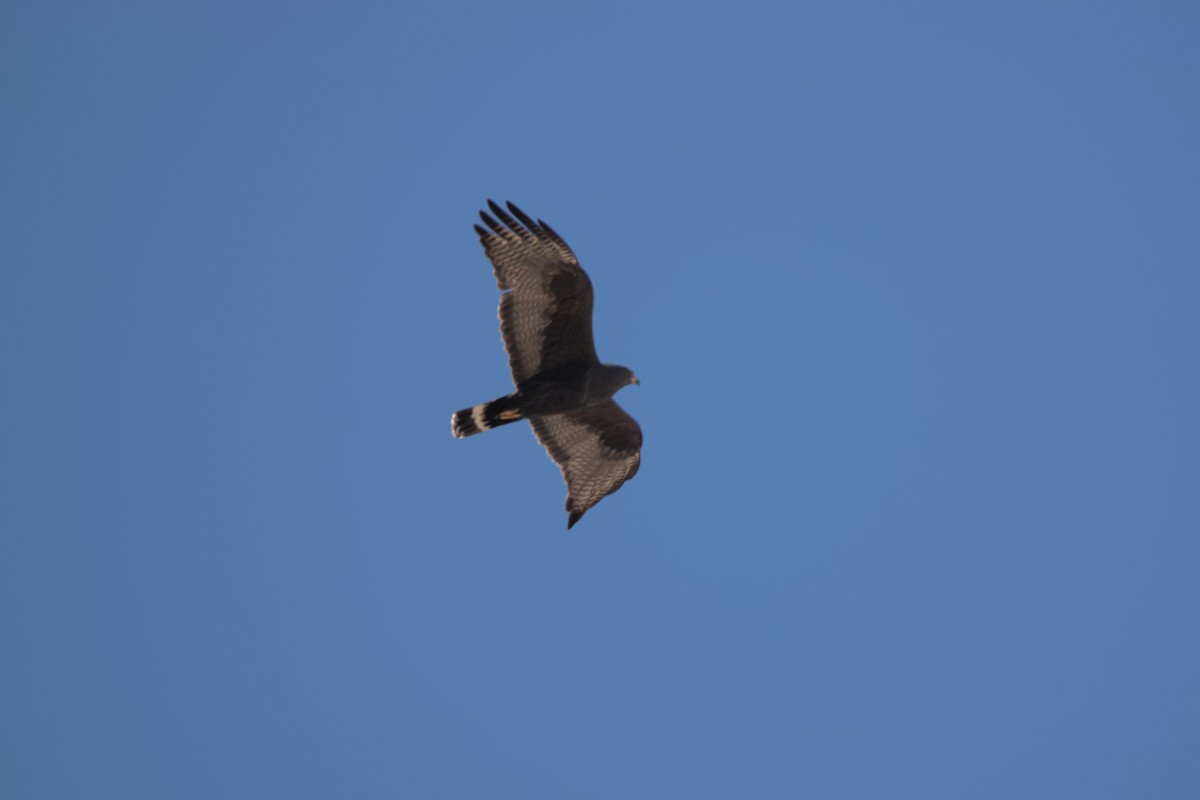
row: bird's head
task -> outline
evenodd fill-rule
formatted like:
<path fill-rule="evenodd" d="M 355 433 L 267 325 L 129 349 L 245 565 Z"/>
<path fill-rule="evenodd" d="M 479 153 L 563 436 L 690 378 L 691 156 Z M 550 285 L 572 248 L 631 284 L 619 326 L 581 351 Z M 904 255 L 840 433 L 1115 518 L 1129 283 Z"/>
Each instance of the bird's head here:
<path fill-rule="evenodd" d="M 606 364 L 602 366 L 602 378 L 599 384 L 604 387 L 598 394 L 610 396 L 626 386 L 631 385 L 640 385 L 639 381 L 632 371 L 622 366 Z"/>

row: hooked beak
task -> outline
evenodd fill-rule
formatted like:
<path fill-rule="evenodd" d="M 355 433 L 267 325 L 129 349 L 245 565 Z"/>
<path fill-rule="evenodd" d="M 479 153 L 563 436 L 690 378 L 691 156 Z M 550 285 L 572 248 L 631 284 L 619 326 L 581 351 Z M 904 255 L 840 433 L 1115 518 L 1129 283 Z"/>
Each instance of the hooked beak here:
<path fill-rule="evenodd" d="M 640 386 L 640 381 L 635 375 L 633 376 L 632 377 L 632 383 Z"/>

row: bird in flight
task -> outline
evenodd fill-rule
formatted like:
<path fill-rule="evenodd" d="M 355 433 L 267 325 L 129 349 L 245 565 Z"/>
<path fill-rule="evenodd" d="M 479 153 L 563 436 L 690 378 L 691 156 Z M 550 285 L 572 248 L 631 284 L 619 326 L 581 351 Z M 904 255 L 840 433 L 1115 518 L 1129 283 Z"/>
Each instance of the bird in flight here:
<path fill-rule="evenodd" d="M 593 287 L 567 243 L 541 219 L 535 222 L 510 202 L 505 210 L 489 199 L 490 214 L 479 212 L 485 227 L 475 226 L 486 255 L 492 264 L 501 295 L 499 308 L 500 328 L 516 391 L 503 397 L 453 413 L 452 434 L 460 439 L 520 420 L 528 420 L 537 438 L 562 472 L 567 488 L 568 530 L 604 497 L 615 492 L 638 471 L 643 438 L 639 425 L 612 399 L 617 390 L 639 381 L 628 368 L 601 363 L 596 355 L 592 330 Z"/>

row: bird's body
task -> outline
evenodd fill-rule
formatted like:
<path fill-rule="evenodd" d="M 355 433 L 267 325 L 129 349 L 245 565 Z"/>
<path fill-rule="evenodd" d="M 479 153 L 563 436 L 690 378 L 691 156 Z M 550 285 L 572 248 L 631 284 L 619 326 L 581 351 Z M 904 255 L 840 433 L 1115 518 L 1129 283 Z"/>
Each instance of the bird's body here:
<path fill-rule="evenodd" d="M 639 467 L 642 435 L 637 423 L 612 400 L 614 393 L 637 380 L 628 368 L 598 362 L 591 333 L 593 294 L 591 283 L 567 244 L 546 223 L 533 221 L 509 202 L 510 215 L 490 200 L 489 208 L 500 222 L 483 212 L 480 216 L 488 229 L 475 226 L 502 291 L 499 313 L 503 340 L 507 351 L 516 391 L 502 398 L 456 412 L 452 418 L 452 434 L 461 438 L 523 419 L 529 420 L 538 439 L 562 471 L 568 487 L 569 529 L 586 511 L 634 476 Z"/>

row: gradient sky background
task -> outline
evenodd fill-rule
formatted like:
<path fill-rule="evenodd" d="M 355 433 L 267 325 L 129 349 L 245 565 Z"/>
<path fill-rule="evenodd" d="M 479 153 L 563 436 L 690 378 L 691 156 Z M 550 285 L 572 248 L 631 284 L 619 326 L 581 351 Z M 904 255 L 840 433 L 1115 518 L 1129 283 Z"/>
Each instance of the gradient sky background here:
<path fill-rule="evenodd" d="M 0 182 L 0 404 L 0 795 L 9 798 L 1200 798 L 1200 12 L 1194 3 L 480 4 L 13 3 L 0 10 L 3 178 Z M 600 357 L 633 367 L 643 382 L 619 397 L 646 432 L 642 472 L 566 534 L 561 477 L 524 425 L 459 442 L 449 435 L 450 412 L 510 390 L 495 314 L 497 291 L 471 226 L 486 197 L 513 200 L 563 233 L 595 281 Z"/>

